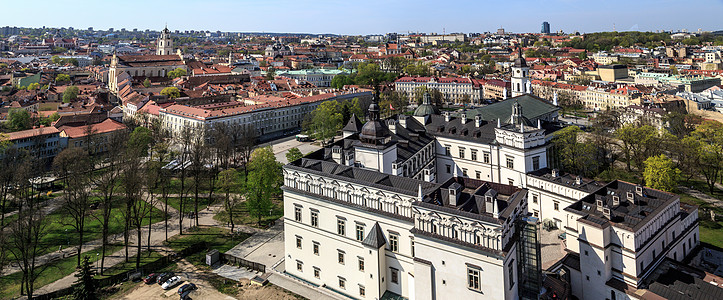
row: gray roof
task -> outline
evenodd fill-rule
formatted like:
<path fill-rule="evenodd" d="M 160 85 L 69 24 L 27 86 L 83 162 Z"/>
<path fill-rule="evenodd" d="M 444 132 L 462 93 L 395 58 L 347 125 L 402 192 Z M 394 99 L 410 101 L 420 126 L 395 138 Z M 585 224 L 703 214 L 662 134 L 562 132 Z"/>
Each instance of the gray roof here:
<path fill-rule="evenodd" d="M 423 116 L 435 114 L 439 114 L 439 110 L 434 106 L 430 104 L 421 104 L 414 112 L 414 116 Z"/>
<path fill-rule="evenodd" d="M 343 131 L 355 132 L 356 133 L 360 132 L 363 125 L 359 119 L 355 114 L 354 115 L 353 113 L 348 122 L 342 130 Z"/>
<path fill-rule="evenodd" d="M 362 242 L 363 245 L 371 247 L 378 249 L 386 244 L 386 239 L 382 230 L 377 222 L 375 222 L 368 235 Z"/>
<path fill-rule="evenodd" d="M 497 119 L 508 120 L 512 113 L 512 105 L 517 101 L 523 109 L 522 112 L 523 117 L 533 122 L 535 126 L 537 119 L 545 115 L 560 109 L 546 100 L 529 94 L 525 94 L 520 96 L 515 97 L 482 107 L 470 110 L 466 112 L 468 118 L 474 119 L 474 116 L 480 115 L 483 121 L 496 121 Z"/>

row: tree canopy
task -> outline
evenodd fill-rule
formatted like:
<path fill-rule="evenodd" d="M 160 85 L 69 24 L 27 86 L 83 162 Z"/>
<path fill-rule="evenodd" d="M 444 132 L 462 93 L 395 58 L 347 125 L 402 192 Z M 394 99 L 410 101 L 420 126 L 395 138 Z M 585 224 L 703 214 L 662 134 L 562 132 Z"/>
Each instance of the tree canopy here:
<path fill-rule="evenodd" d="M 79 93 L 79 88 L 76 86 L 68 86 L 63 93 L 63 102 L 65 103 L 69 103 L 77 99 L 77 97 Z"/>
<path fill-rule="evenodd" d="M 7 120 L 6 127 L 12 131 L 19 131 L 29 129 L 31 125 L 31 119 L 30 114 L 27 110 L 19 108 L 13 108 L 9 110 Z"/>
<path fill-rule="evenodd" d="M 248 173 L 246 185 L 244 189 L 245 202 L 250 214 L 258 219 L 259 225 L 263 216 L 269 213 L 273 206 L 272 198 L 279 195 L 281 191 L 280 188 L 283 183 L 283 178 L 280 164 L 277 162 L 271 147 L 256 148 L 252 153 L 248 167 L 249 173 Z"/>
<path fill-rule="evenodd" d="M 55 79 L 56 82 L 63 82 L 70 81 L 70 76 L 66 74 L 58 74 Z"/>
<path fill-rule="evenodd" d="M 286 157 L 288 162 L 292 162 L 297 160 L 303 157 L 303 155 L 301 151 L 296 147 L 290 149 L 289 150 L 286 154 Z"/>
<path fill-rule="evenodd" d="M 180 77 L 185 76 L 187 75 L 187 71 L 185 69 L 181 68 L 177 68 L 173 70 L 168 72 L 167 75 L 170 78 L 176 78 Z"/>
<path fill-rule="evenodd" d="M 679 180 L 681 171 L 675 167 L 673 161 L 664 154 L 660 154 L 660 155 L 648 157 L 644 162 L 645 167 L 644 172 L 644 178 L 646 186 L 664 191 L 671 192 L 676 188 Z"/>
<path fill-rule="evenodd" d="M 340 104 L 335 100 L 330 100 L 321 103 L 311 114 L 311 120 L 307 125 L 307 131 L 315 138 L 325 141 L 335 136 L 337 131 L 341 128 L 343 119 L 340 109 Z"/>
<path fill-rule="evenodd" d="M 175 99 L 179 97 L 180 97 L 180 92 L 178 88 L 174 87 L 166 87 L 159 93 L 162 95 L 164 95 L 171 99 Z"/>

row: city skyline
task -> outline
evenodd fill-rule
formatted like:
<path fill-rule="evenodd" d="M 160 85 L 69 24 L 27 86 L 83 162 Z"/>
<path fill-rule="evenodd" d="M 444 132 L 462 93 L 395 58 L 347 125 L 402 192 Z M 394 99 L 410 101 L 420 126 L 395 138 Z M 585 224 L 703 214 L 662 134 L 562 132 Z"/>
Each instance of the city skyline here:
<path fill-rule="evenodd" d="M 551 32 L 562 30 L 567 33 L 577 31 L 584 33 L 604 31 L 652 31 L 663 30 L 714 31 L 722 29 L 716 22 L 716 12 L 723 10 L 723 1 L 691 0 L 683 7 L 673 0 L 626 2 L 617 0 L 605 1 L 604 8 L 597 2 L 570 0 L 556 0 L 543 2 L 538 0 L 525 0 L 512 3 L 481 3 L 470 1 L 456 1 L 450 5 L 440 6 L 434 1 L 396 1 L 392 3 L 376 0 L 359 3 L 347 3 L 335 0 L 325 0 L 309 2 L 298 2 L 285 0 L 251 1 L 218 0 L 204 1 L 199 8 L 190 9 L 195 1 L 181 0 L 170 6 L 156 1 L 125 0 L 122 6 L 85 0 L 77 1 L 75 7 L 64 3 L 43 0 L 36 2 L 39 9 L 32 10 L 32 18 L 27 18 L 26 7 L 18 2 L 4 4 L 6 12 L 2 26 L 67 28 L 72 27 L 82 29 L 92 27 L 97 30 L 114 29 L 159 30 L 166 25 L 173 30 L 202 30 L 232 32 L 269 32 L 355 35 L 416 32 L 436 33 L 467 32 L 493 32 L 498 28 L 503 28 L 508 32 L 539 32 L 540 24 L 544 21 L 550 22 Z M 695 14 L 697 18 L 678 18 Z M 74 14 L 83 17 L 72 18 Z M 132 16 L 122 19 L 118 16 Z"/>

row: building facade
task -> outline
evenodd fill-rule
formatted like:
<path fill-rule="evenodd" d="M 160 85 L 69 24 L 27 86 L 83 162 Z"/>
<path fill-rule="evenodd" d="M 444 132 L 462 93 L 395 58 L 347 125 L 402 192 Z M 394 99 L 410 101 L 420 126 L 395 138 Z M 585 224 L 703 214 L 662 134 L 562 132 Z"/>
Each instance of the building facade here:
<path fill-rule="evenodd" d="M 483 98 L 483 89 L 478 81 L 470 78 L 460 77 L 403 77 L 398 79 L 394 82 L 395 90 L 406 94 L 408 98 L 413 98 L 418 91 L 418 88 L 424 87 L 429 91 L 435 89 L 441 92 L 444 98 L 448 101 L 455 103 L 460 103 L 463 99 L 468 98 L 474 103 L 479 103 Z"/>

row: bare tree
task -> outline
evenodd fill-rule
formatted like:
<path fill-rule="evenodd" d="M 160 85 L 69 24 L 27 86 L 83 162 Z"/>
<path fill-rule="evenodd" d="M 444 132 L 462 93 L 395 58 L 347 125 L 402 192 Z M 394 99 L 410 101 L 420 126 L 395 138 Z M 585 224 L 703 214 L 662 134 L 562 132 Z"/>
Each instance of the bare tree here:
<path fill-rule="evenodd" d="M 10 232 L 10 241 L 11 245 L 10 250 L 18 260 L 18 264 L 22 272 L 21 293 L 26 294 L 31 300 L 34 290 L 34 283 L 49 264 L 38 266 L 36 260 L 43 246 L 40 241 L 47 233 L 47 225 L 45 213 L 41 210 L 39 198 L 40 194 L 34 189 L 30 181 L 34 174 L 33 170 L 39 170 L 39 166 L 35 164 L 36 160 L 27 159 L 15 171 L 15 177 L 14 184 L 17 188 L 14 191 L 14 197 L 17 199 L 19 207 L 18 218 L 11 227 Z"/>
<path fill-rule="evenodd" d="M 195 226 L 199 226 L 198 219 L 199 195 L 201 190 L 204 174 L 206 173 L 205 166 L 207 161 L 208 151 L 203 135 L 197 134 L 193 136 L 190 152 L 190 169 L 193 180 L 194 198 L 194 212 Z"/>
<path fill-rule="evenodd" d="M 93 215 L 101 224 L 101 240 L 102 238 L 101 252 L 100 273 L 102 276 L 108 243 L 109 229 L 111 218 L 111 214 L 114 204 L 114 198 L 118 191 L 118 184 L 121 178 L 121 170 L 123 159 L 125 141 L 127 136 L 126 132 L 117 132 L 109 136 L 106 144 L 107 150 L 105 153 L 105 166 L 99 174 L 93 177 L 93 182 L 95 186 L 101 193 L 101 204 L 100 202 L 101 215 Z"/>
<path fill-rule="evenodd" d="M 240 137 L 238 141 L 237 147 L 239 148 L 243 162 L 245 175 L 248 176 L 248 170 L 247 165 L 250 159 L 252 153 L 256 145 L 257 135 L 257 131 L 253 125 L 247 125 L 249 126 L 244 126 L 240 129 L 239 134 Z"/>
<path fill-rule="evenodd" d="M 187 189 L 186 183 L 188 175 L 188 166 L 190 163 L 190 148 L 195 134 L 195 130 L 185 126 L 176 137 L 176 145 L 180 149 L 175 161 L 179 169 L 179 179 L 180 183 L 179 198 L 179 234 L 182 234 L 183 224 L 182 224 L 184 216 L 185 200 Z"/>
<path fill-rule="evenodd" d="M 5 215 L 8 211 L 8 205 L 12 202 L 11 197 L 12 186 L 16 176 L 16 171 L 22 161 L 24 160 L 27 153 L 14 147 L 11 147 L 4 150 L 2 158 L 0 160 L 0 272 L 6 266 L 7 260 L 7 236 L 5 220 Z"/>
<path fill-rule="evenodd" d="M 64 174 L 66 183 L 63 207 L 62 208 L 66 216 L 72 221 L 68 224 L 75 229 L 79 236 L 79 241 L 77 255 L 77 266 L 80 266 L 80 261 L 84 239 L 85 227 L 85 222 L 89 212 L 89 189 L 91 169 L 92 165 L 89 161 L 87 154 L 82 148 L 67 148 L 58 154 L 53 161 L 53 166 L 59 173 Z"/>

